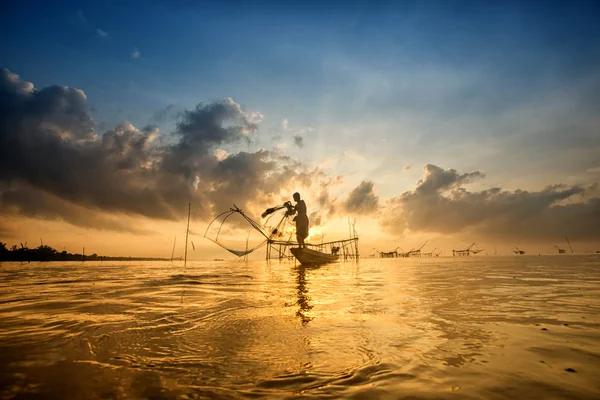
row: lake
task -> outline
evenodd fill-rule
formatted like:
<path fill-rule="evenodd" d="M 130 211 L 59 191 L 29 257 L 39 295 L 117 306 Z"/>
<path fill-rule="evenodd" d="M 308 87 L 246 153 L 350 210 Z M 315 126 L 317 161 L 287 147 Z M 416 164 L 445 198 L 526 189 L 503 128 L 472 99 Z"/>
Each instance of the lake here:
<path fill-rule="evenodd" d="M 489 399 L 600 399 L 600 255 L 558 255 L 404 259 L 365 259 L 305 269 L 291 262 L 227 261 L 181 263 L 157 262 L 0 263 L 0 394 L 2 399 L 51 398 L 69 399 L 126 398 L 152 399 L 328 397 L 332 398 Z"/>

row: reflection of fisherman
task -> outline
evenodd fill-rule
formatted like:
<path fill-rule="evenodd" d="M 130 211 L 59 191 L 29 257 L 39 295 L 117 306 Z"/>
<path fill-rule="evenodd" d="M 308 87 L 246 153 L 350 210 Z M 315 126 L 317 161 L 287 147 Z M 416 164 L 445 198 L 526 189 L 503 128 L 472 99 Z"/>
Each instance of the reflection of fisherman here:
<path fill-rule="evenodd" d="M 288 209 L 288 215 L 292 215 L 297 214 L 294 220 L 296 223 L 296 237 L 300 248 L 305 248 L 304 238 L 308 237 L 309 226 L 309 222 L 307 214 L 307 208 L 305 202 L 300 198 L 300 194 L 296 192 L 293 196 L 296 205 L 292 207 L 291 202 L 286 202 L 285 205 Z"/>
<path fill-rule="evenodd" d="M 309 292 L 307 286 L 308 281 L 306 275 L 306 269 L 301 265 L 298 269 L 297 284 L 297 292 L 298 298 L 297 303 L 299 308 L 296 314 L 301 320 L 303 325 L 311 321 L 313 318 L 310 314 L 310 312 L 313 307 L 310 302 Z"/>

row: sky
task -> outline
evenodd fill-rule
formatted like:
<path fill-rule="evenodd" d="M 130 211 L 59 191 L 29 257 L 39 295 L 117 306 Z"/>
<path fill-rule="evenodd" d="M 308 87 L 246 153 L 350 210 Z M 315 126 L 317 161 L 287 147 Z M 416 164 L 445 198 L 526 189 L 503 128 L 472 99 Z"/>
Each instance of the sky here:
<path fill-rule="evenodd" d="M 506 254 L 515 246 L 530 252 L 553 253 L 555 244 L 564 249 L 566 234 L 577 251 L 600 251 L 600 12 L 598 1 L 503 1 L 295 2 L 107 1 L 94 4 L 75 1 L 8 1 L 0 4 L 0 242 L 46 244 L 61 250 L 116 255 L 170 257 L 173 240 L 177 236 L 176 255 L 183 251 L 188 202 L 192 209 L 193 260 L 227 256 L 227 252 L 202 237 L 211 219 L 235 204 L 257 219 L 263 209 L 285 202 L 298 190 L 307 202 L 311 223 L 310 242 L 347 237 L 349 220 L 356 221 L 361 253 L 417 248 L 427 241 L 425 252 L 437 247 L 447 254 L 476 242 L 489 253 Z"/>

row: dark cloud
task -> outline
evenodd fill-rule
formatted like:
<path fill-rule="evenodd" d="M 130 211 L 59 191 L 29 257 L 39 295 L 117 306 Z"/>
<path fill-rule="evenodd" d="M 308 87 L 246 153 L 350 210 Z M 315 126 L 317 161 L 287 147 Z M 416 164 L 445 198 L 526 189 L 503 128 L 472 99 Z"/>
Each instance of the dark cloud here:
<path fill-rule="evenodd" d="M 294 143 L 297 147 L 302 148 L 304 147 L 304 139 L 303 137 L 298 135 L 294 135 L 293 137 Z"/>
<path fill-rule="evenodd" d="M 379 204 L 379 198 L 375 194 L 373 190 L 374 186 L 373 182 L 369 181 L 363 181 L 350 193 L 348 198 L 344 204 L 344 207 L 348 212 L 356 214 L 368 214 L 377 211 Z"/>
<path fill-rule="evenodd" d="M 471 173 L 458 174 L 455 169 L 443 169 L 434 165 L 429 164 L 425 166 L 425 177 L 417 183 L 416 191 L 420 194 L 424 195 L 441 192 L 461 185 L 470 182 L 475 179 L 484 177 L 484 175 L 478 171 Z"/>
<path fill-rule="evenodd" d="M 214 211 L 235 202 L 240 208 L 257 201 L 275 201 L 273 197 L 284 185 L 293 184 L 309 186 L 319 182 L 325 176 L 318 170 L 309 171 L 299 163 L 281 154 L 264 150 L 217 156 L 215 152 L 223 146 L 249 141 L 249 135 L 257 130 L 262 118 L 260 114 L 246 112 L 230 98 L 218 102 L 202 104 L 181 114 L 168 146 L 156 145 L 155 140 L 160 133 L 156 128 L 148 127 L 141 130 L 126 122 L 99 135 L 83 91 L 62 86 L 53 86 L 38 90 L 4 68 L 0 73 L 0 200 L 2 208 L 10 207 L 23 214 L 43 218 L 63 219 L 74 224 L 86 224 L 85 211 L 120 213 L 163 219 L 182 218 L 187 213 L 187 201 L 193 202 L 195 218 L 206 218 Z M 88 225 L 120 230 L 124 228 L 109 221 L 87 218 Z M 76 213 L 71 212 L 70 205 L 79 207 Z"/>
<path fill-rule="evenodd" d="M 177 125 L 177 129 L 175 133 L 178 143 L 170 148 L 164 159 L 165 166 L 170 172 L 181 173 L 187 176 L 200 167 L 206 156 L 218 146 L 243 141 L 249 142 L 248 134 L 257 130 L 262 118 L 260 114 L 245 113 L 230 97 L 222 101 L 209 104 L 198 104 L 194 110 L 184 111 L 180 120 Z"/>
<path fill-rule="evenodd" d="M 81 207 L 23 183 L 14 183 L 7 187 L 0 188 L 0 206 L 6 211 L 32 218 L 47 220 L 61 220 L 76 226 L 87 227 L 92 227 L 96 229 L 138 234 L 149 234 L 153 232 L 138 228 L 133 221 L 125 220 L 120 216 L 116 216 Z"/>
<path fill-rule="evenodd" d="M 577 186 L 551 185 L 540 191 L 532 192 L 520 190 L 510 191 L 494 188 L 472 192 L 461 186 L 472 180 L 484 176 L 479 172 L 460 174 L 452 169 L 444 169 L 428 164 L 425 168 L 425 177 L 419 181 L 415 190 L 408 191 L 388 201 L 388 218 L 383 224 L 392 232 L 402 234 L 406 229 L 447 234 L 466 232 L 495 238 L 546 239 L 561 237 L 565 234 L 582 239 L 600 239 L 600 198 L 586 196 L 594 187 L 586 188 Z"/>

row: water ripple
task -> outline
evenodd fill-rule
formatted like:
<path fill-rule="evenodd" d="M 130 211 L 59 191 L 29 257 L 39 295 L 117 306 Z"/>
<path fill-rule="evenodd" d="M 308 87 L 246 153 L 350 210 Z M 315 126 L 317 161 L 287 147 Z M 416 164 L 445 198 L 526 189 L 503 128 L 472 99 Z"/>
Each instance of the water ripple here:
<path fill-rule="evenodd" d="M 0 266 L 0 389 L 1 398 L 72 398 L 285 398 L 294 397 L 452 399 L 574 398 L 587 399 L 600 398 L 600 363 L 600 258 L 592 256 L 564 257 L 475 257 L 468 259 L 424 259 L 364 260 L 305 269 L 292 263 L 232 262 L 191 263 L 186 269 L 167 263 L 5 263 Z"/>

